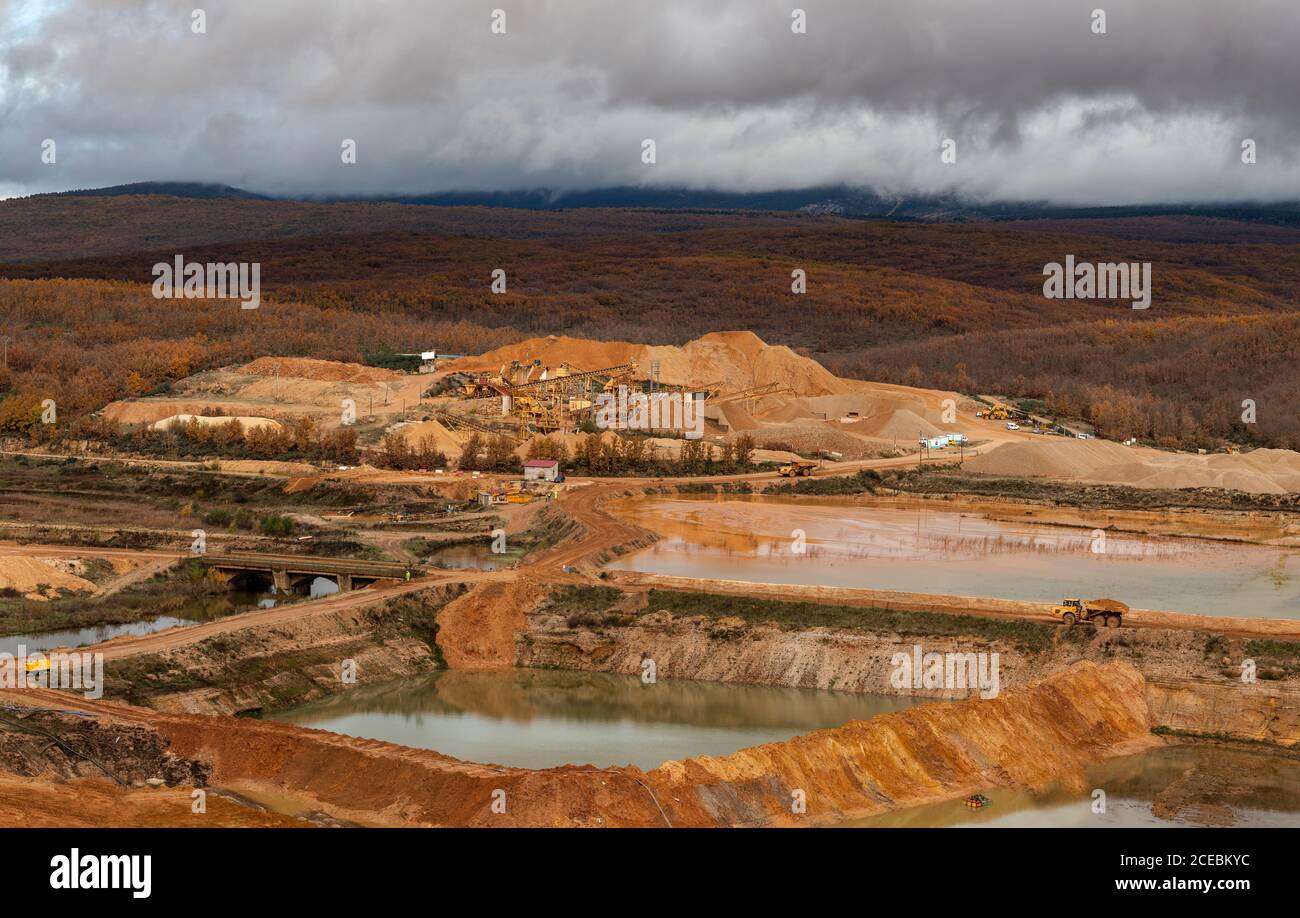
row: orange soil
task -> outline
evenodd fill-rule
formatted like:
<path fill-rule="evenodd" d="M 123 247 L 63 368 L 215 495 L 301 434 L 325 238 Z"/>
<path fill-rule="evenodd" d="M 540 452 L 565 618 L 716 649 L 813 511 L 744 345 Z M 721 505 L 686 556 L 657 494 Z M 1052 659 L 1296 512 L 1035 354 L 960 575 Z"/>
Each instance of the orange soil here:
<path fill-rule="evenodd" d="M 575 766 L 536 770 L 467 763 L 437 753 L 277 723 L 227 717 L 159 712 L 48 691 L 0 692 L 4 700 L 88 710 L 115 721 L 144 724 L 161 733 L 175 756 L 211 762 L 213 784 L 251 793 L 290 796 L 345 820 L 411 825 L 502 826 L 691 826 L 827 824 L 906 806 L 948 799 L 996 786 L 1044 788 L 1058 781 L 1077 782 L 1084 767 L 1109 756 L 1132 753 L 1161 742 L 1152 735 L 1142 676 L 1131 665 L 1081 663 L 1066 671 L 988 700 L 926 705 L 722 756 L 672 761 L 648 772 L 632 767 L 602 768 Z M 795 790 L 806 795 L 807 814 L 791 813 Z M 493 813 L 493 794 L 505 792 L 506 813 Z"/>
<path fill-rule="evenodd" d="M 209 791 L 206 796 L 205 813 L 192 813 L 192 789 L 188 787 L 135 789 L 121 787 L 104 778 L 85 778 L 62 782 L 0 774 L 0 827 L 21 828 L 85 828 L 109 826 L 129 828 L 172 827 L 214 828 L 219 827 L 305 827 L 307 823 L 290 817 L 245 807 Z"/>
<path fill-rule="evenodd" d="M 68 573 L 37 557 L 7 556 L 0 556 L 0 589 L 11 588 L 32 599 L 45 599 L 54 596 L 59 588 L 80 592 L 93 592 L 97 590 L 95 584 L 81 577 Z M 48 588 L 48 594 L 37 592 L 40 587 Z"/>
<path fill-rule="evenodd" d="M 450 669 L 469 670 L 499 670 L 514 667 L 516 660 L 515 637 L 527 628 L 527 612 L 541 600 L 544 591 L 534 582 L 515 581 L 483 584 L 446 605 L 439 613 L 437 642 Z"/>
<path fill-rule="evenodd" d="M 648 379 L 652 360 L 659 360 L 661 382 L 694 387 L 721 381 L 729 389 L 776 383 L 794 388 L 798 394 L 815 395 L 846 392 L 850 387 L 813 360 L 797 355 L 789 347 L 768 345 L 750 331 L 712 332 L 681 347 L 644 345 L 626 342 L 606 342 L 555 336 L 530 339 L 480 355 L 449 362 L 444 369 L 456 371 L 496 371 L 514 359 L 526 364 L 538 359 L 551 368 L 565 362 L 582 370 L 595 370 L 635 361 L 640 376 Z"/>
<path fill-rule="evenodd" d="M 350 363 L 309 358 L 271 357 L 267 356 L 256 359 L 240 368 L 240 372 L 251 375 L 276 376 L 320 381 L 370 384 L 409 378 L 403 374 L 391 370 Z"/>

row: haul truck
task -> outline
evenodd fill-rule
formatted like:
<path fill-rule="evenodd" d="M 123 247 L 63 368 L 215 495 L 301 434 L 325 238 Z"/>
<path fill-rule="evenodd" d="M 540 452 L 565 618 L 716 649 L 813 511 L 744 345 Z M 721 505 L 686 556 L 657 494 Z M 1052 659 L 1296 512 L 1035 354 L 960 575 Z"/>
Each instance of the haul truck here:
<path fill-rule="evenodd" d="M 785 477 L 804 477 L 811 476 L 818 463 L 805 460 L 797 460 L 780 467 L 779 474 Z"/>
<path fill-rule="evenodd" d="M 1116 628 L 1121 625 L 1123 615 L 1129 611 L 1129 607 L 1121 602 L 1109 599 L 1082 600 L 1074 598 L 1068 598 L 1052 608 L 1052 614 L 1059 619 L 1067 626 L 1071 626 L 1077 621 L 1089 621 L 1102 626 Z"/>

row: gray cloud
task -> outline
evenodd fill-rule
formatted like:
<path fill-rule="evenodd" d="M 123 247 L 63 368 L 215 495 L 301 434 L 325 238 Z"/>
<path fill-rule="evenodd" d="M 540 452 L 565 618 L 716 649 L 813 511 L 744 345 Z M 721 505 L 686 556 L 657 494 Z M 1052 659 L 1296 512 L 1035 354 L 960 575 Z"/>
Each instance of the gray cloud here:
<path fill-rule="evenodd" d="M 981 198 L 1046 199 L 1069 204 L 1300 198 L 1300 74 L 1300 5 L 1288 0 L 1004 0 L 980 5 L 966 0 L 660 0 L 651 4 L 603 0 L 494 0 L 490 3 L 386 0 L 224 0 L 207 4 L 207 35 L 190 33 L 190 12 L 200 0 L 101 0 L 89 3 L 0 0 L 0 195 L 151 180 L 219 181 L 273 193 L 370 193 L 645 184 L 759 190 L 843 183 L 899 192 L 957 192 Z M 792 35 L 789 18 L 796 3 L 808 12 L 808 35 Z M 1259 164 L 1242 166 L 1239 145 L 1248 136 L 1259 143 Z M 647 136 L 658 142 L 658 164 L 642 165 L 639 145 Z M 1089 16 L 1096 5 L 1107 12 L 1107 35 L 1092 35 Z M 490 34 L 491 7 L 506 9 L 508 34 Z M 40 143 L 47 137 L 58 142 L 58 163 L 41 164 Z M 358 141 L 358 164 L 340 163 L 342 139 Z M 957 141 L 957 165 L 939 163 L 942 139 Z"/>

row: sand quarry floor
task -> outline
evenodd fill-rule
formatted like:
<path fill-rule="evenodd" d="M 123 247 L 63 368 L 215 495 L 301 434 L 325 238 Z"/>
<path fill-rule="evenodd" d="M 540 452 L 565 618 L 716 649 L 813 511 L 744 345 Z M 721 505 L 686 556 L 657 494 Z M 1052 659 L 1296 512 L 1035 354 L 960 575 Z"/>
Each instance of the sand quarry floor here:
<path fill-rule="evenodd" d="M 919 437 L 964 433 L 977 454 L 965 455 L 964 469 L 1002 477 L 1039 478 L 1169 489 L 1212 487 L 1263 493 L 1300 492 L 1300 453 L 1265 448 L 1245 454 L 1196 455 L 1125 446 L 1110 441 L 1079 440 L 1008 429 L 1005 423 L 975 417 L 982 405 L 958 393 L 839 378 L 816 361 L 783 346 L 767 344 L 750 331 L 711 333 L 679 347 L 552 336 L 530 339 L 482 354 L 444 363 L 436 373 L 407 374 L 355 364 L 300 358 L 260 358 L 245 365 L 200 373 L 179 382 L 172 397 L 117 401 L 104 409 L 107 416 L 123 422 L 153 424 L 176 415 L 210 413 L 216 407 L 229 416 L 281 419 L 309 413 L 326 426 L 338 425 L 344 399 L 353 399 L 359 416 L 376 428 L 400 431 L 414 447 L 427 442 L 454 460 L 459 454 L 466 434 L 450 429 L 433 416 L 439 410 L 466 411 L 469 404 L 454 398 L 420 399 L 430 386 L 451 373 L 494 373 L 514 362 L 591 371 L 635 362 L 640 378 L 648 375 L 652 361 L 658 361 L 661 382 L 688 387 L 720 387 L 723 395 L 706 403 L 706 437 L 714 442 L 747 432 L 761 449 L 759 460 L 786 461 L 794 455 L 833 451 L 850 461 L 914 451 Z M 784 388 L 780 394 L 749 400 L 725 401 L 727 394 L 770 383 Z M 682 441 L 657 437 L 651 445 L 664 457 L 673 458 Z M 484 420 L 500 413 L 492 399 L 475 403 Z M 571 450 L 579 440 L 578 435 L 557 435 Z"/>
<path fill-rule="evenodd" d="M 58 597 L 61 590 L 90 593 L 101 592 L 101 586 L 81 575 L 85 573 L 85 559 L 70 552 L 62 552 L 56 556 L 30 550 L 21 545 L 0 545 L 0 589 L 14 589 L 27 599 L 44 600 Z M 123 580 L 141 565 L 139 561 L 124 557 L 109 558 L 113 568 L 113 583 Z"/>

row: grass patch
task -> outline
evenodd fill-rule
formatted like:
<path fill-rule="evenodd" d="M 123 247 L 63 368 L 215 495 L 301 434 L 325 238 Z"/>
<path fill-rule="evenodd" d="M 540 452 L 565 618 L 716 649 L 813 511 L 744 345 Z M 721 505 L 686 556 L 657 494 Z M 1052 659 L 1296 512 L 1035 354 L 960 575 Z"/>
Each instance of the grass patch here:
<path fill-rule="evenodd" d="M 844 496 L 868 493 L 873 495 L 881 485 L 881 475 L 874 469 L 863 469 L 850 476 L 834 476 L 819 478 L 800 478 L 769 487 L 766 493 L 777 494 L 789 494 L 811 496 Z"/>
<path fill-rule="evenodd" d="M 551 592 L 548 607 L 552 610 L 560 610 L 575 614 L 586 614 L 603 613 L 622 600 L 623 594 L 619 589 L 611 587 L 580 585 L 565 585 L 557 588 Z"/>
<path fill-rule="evenodd" d="M 918 612 L 828 604 L 759 599 L 669 590 L 650 590 L 649 611 L 665 610 L 677 615 L 702 615 L 714 618 L 735 616 L 755 624 L 774 622 L 788 630 L 802 630 L 819 627 L 876 632 L 891 632 L 914 637 L 945 637 L 968 636 L 1009 643 L 1024 651 L 1039 652 L 1049 649 L 1060 628 L 1044 623 L 945 613 Z"/>

